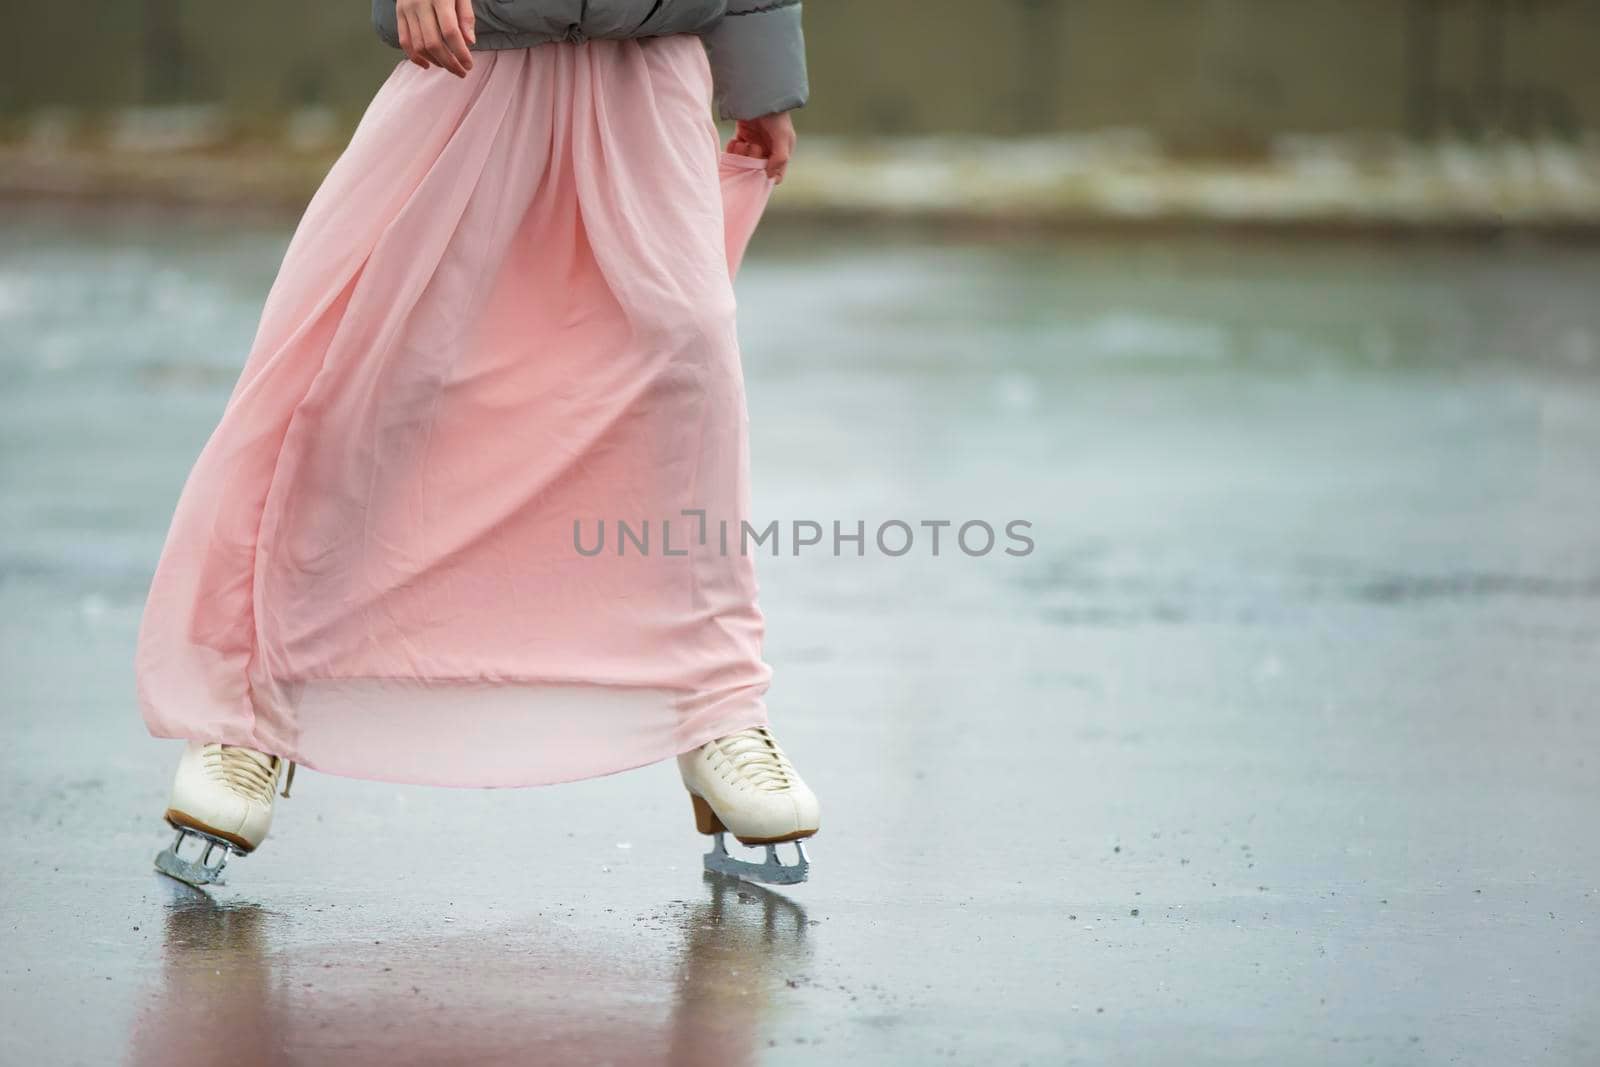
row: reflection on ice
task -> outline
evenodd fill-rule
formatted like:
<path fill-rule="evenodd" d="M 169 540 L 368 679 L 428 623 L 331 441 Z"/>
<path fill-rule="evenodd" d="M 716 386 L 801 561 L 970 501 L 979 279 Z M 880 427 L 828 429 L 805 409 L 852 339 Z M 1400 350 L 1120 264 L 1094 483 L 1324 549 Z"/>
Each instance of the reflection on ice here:
<path fill-rule="evenodd" d="M 402 928 L 379 940 L 306 939 L 297 916 L 253 903 L 222 901 L 167 879 L 161 968 L 130 1033 L 131 1063 L 155 1067 L 198 1067 L 224 1060 L 244 1066 L 333 1060 L 354 1065 L 469 1063 L 749 1064 L 755 1060 L 770 1000 L 808 961 L 808 920 L 801 904 L 761 888 L 706 874 L 700 897 L 662 909 L 659 921 L 676 932 L 676 947 L 664 954 L 633 929 L 600 939 L 574 939 L 558 926 L 505 929 L 452 936 Z M 652 1002 L 658 986 L 671 989 L 670 1005 L 660 1012 Z"/>

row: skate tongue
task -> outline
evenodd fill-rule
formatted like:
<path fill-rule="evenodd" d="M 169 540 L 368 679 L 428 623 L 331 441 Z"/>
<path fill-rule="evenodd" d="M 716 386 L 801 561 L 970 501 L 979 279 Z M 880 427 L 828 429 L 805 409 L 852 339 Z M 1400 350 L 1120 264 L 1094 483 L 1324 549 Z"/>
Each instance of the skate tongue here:
<path fill-rule="evenodd" d="M 276 782 L 273 764 L 274 757 L 245 747 L 221 745 L 219 751 L 218 769 L 227 785 L 250 800 L 270 805 Z"/>
<path fill-rule="evenodd" d="M 766 791 L 778 791 L 789 787 L 789 776 L 792 772 L 783 753 L 767 730 L 761 727 L 751 727 L 721 739 L 717 742 L 737 772 L 752 786 Z"/>
<path fill-rule="evenodd" d="M 270 771 L 272 766 L 272 757 L 255 750 L 240 746 L 222 745 L 221 749 L 226 753 L 235 758 L 242 757 L 248 758 L 266 770 Z"/>

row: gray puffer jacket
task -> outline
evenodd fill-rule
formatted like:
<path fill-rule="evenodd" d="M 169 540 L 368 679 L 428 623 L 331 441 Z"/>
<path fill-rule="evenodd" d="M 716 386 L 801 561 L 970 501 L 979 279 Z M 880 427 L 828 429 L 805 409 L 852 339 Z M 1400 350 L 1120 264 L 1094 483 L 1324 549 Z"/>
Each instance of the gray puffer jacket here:
<path fill-rule="evenodd" d="M 799 0 L 473 0 L 478 50 L 519 48 L 560 41 L 577 42 L 595 38 L 636 38 L 695 32 L 703 37 L 713 75 L 716 108 L 722 118 L 745 119 L 801 107 L 809 96 Z M 391 46 L 399 47 L 395 0 L 373 0 L 373 20 L 380 37 Z"/>

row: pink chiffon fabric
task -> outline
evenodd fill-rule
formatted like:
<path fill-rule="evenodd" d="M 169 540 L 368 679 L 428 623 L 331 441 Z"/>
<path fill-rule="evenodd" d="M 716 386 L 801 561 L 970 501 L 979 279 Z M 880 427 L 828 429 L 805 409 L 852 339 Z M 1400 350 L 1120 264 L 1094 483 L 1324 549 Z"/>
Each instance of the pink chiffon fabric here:
<path fill-rule="evenodd" d="M 596 776 L 656 761 L 766 719 L 762 626 L 751 559 L 720 544 L 715 524 L 747 517 L 747 420 L 731 279 L 772 187 L 759 160 L 720 152 L 709 112 L 710 69 L 698 38 L 672 37 L 481 52 L 466 79 L 401 63 L 382 87 L 294 233 L 236 389 L 183 490 L 143 615 L 136 665 L 141 710 L 153 735 L 250 746 L 329 772 L 384 780 L 462 786 L 530 785 Z M 649 533 L 648 550 L 617 538 L 619 520 Z"/>

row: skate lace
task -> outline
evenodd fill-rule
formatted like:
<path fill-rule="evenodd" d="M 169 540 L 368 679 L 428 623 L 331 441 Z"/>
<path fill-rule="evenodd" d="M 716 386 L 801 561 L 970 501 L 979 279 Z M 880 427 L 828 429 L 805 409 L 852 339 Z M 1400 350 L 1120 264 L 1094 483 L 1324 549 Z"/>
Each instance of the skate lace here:
<path fill-rule="evenodd" d="M 212 744 L 205 747 L 204 756 L 208 769 L 229 788 L 241 796 L 254 802 L 270 805 L 282 760 L 238 746 Z M 293 778 L 294 765 L 290 763 L 288 780 L 285 784 L 284 795 L 288 796 L 288 790 Z"/>
<path fill-rule="evenodd" d="M 751 727 L 720 739 L 716 743 L 735 773 L 749 785 L 765 791 L 783 791 L 791 788 L 798 776 L 784 752 L 766 727 Z"/>

